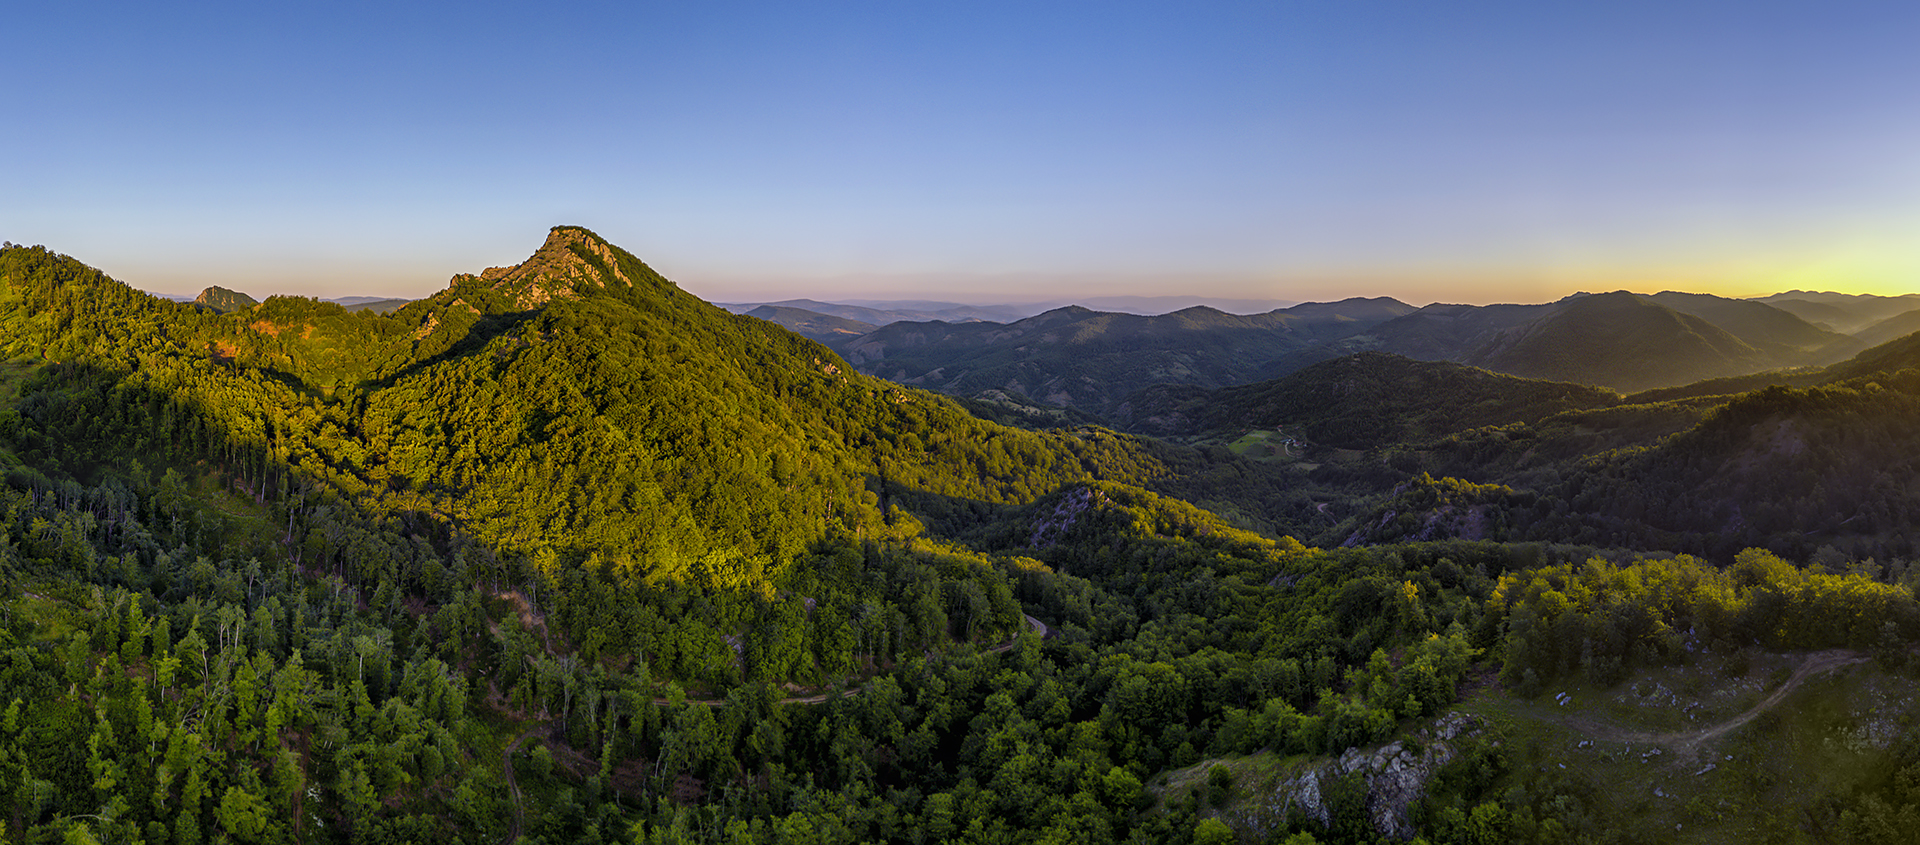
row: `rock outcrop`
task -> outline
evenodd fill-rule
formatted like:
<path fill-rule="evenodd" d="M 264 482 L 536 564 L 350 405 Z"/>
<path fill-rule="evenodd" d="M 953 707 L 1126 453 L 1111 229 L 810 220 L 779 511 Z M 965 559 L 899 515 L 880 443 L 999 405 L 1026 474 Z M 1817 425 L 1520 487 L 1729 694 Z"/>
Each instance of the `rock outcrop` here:
<path fill-rule="evenodd" d="M 194 301 L 194 305 L 203 307 L 219 313 L 224 313 L 253 307 L 259 301 L 244 293 L 216 286 L 205 288 Z"/>
<path fill-rule="evenodd" d="M 632 281 L 621 268 L 612 247 L 585 229 L 564 226 L 553 228 L 544 244 L 524 262 L 514 266 L 488 268 L 479 275 L 495 289 L 510 296 L 521 309 L 532 309 L 554 299 L 576 297 L 581 285 L 605 288 L 612 279 L 630 285 Z"/>
<path fill-rule="evenodd" d="M 1376 831 L 1387 837 L 1402 840 L 1412 839 L 1416 832 L 1408 817 L 1409 807 L 1424 794 L 1425 787 L 1436 771 L 1457 756 L 1455 739 L 1476 734 L 1481 728 L 1474 718 L 1452 711 L 1418 733 L 1418 742 L 1396 741 L 1369 753 L 1351 747 L 1337 759 L 1281 784 L 1272 799 L 1285 811 L 1296 808 L 1323 826 L 1332 823 L 1324 796 L 1323 782 L 1357 775 L 1367 786 L 1365 805 Z"/>
<path fill-rule="evenodd" d="M 1082 513 L 1097 503 L 1106 501 L 1105 494 L 1092 488 L 1082 487 L 1063 496 L 1054 511 L 1050 514 L 1040 516 L 1035 522 L 1028 545 L 1034 548 L 1046 548 L 1056 544 L 1074 524 Z"/>

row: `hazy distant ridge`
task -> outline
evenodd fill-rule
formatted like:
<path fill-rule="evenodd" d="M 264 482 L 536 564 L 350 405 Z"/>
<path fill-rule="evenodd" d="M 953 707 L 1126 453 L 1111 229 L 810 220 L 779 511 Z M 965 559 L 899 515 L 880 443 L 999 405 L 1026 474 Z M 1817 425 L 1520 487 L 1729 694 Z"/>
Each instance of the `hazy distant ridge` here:
<path fill-rule="evenodd" d="M 1125 394 L 1149 384 L 1174 383 L 1216 387 L 1253 380 L 1266 364 L 1287 353 L 1348 335 L 1413 310 L 1411 306 L 1385 297 L 1306 304 L 1260 314 L 1234 315 L 1201 305 L 1158 316 L 1111 313 L 1071 305 L 1007 324 L 932 321 L 893 323 L 862 336 L 831 345 L 863 372 L 963 396 L 998 389 L 1102 415 L 1114 412 Z"/>
<path fill-rule="evenodd" d="M 892 322 L 942 320 L 950 322 L 973 320 L 1012 322 L 1064 307 L 1077 306 L 1097 311 L 1150 316 L 1164 315 L 1200 305 L 1233 314 L 1257 314 L 1299 305 L 1299 300 L 1229 298 L 1183 295 L 1142 296 L 1132 295 L 1065 298 L 1036 303 L 1004 303 L 977 305 L 925 300 L 883 300 L 857 299 L 828 302 L 809 299 L 794 299 L 775 302 L 717 303 L 735 313 L 746 313 L 763 306 L 794 308 L 882 325 Z"/>

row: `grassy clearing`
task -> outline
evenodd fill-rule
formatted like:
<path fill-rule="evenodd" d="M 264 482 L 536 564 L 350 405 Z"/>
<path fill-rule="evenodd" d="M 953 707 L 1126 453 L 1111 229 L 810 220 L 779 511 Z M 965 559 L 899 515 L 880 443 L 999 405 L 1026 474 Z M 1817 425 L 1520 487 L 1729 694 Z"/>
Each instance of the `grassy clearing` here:
<path fill-rule="evenodd" d="M 1254 430 L 1242 434 L 1235 438 L 1230 435 L 1213 440 L 1203 441 L 1206 445 L 1222 445 L 1235 455 L 1243 458 L 1270 463 L 1297 463 L 1306 452 L 1306 447 L 1296 444 L 1289 445 L 1289 436 L 1276 430 Z"/>
<path fill-rule="evenodd" d="M 1808 809 L 1881 778 L 1891 769 L 1893 750 L 1920 725 L 1920 680 L 1887 671 L 1851 652 L 1779 653 L 1748 652 L 1731 656 L 1695 655 L 1687 664 L 1639 671 L 1610 688 L 1584 683 L 1554 685 L 1532 700 L 1495 688 L 1482 689 L 1453 708 L 1484 720 L 1486 734 L 1507 748 L 1510 781 L 1552 779 L 1569 784 L 1591 826 L 1627 842 L 1730 843 L 1818 841 Z M 1276 793 L 1282 784 L 1330 761 L 1329 757 L 1284 756 L 1268 751 L 1242 757 L 1217 758 L 1158 774 L 1147 783 L 1157 813 L 1189 805 L 1255 835 L 1281 827 L 1287 809 Z M 1208 804 L 1208 773 L 1217 763 L 1233 774 L 1233 787 L 1218 805 Z"/>
<path fill-rule="evenodd" d="M 31 639 L 43 643 L 58 643 L 64 641 L 73 633 L 80 630 L 80 616 L 66 602 L 85 600 L 82 596 L 72 595 L 72 588 L 65 583 L 36 581 L 20 584 L 20 596 L 9 604 L 8 610 L 14 617 L 30 620 L 33 624 Z"/>
<path fill-rule="evenodd" d="M 1748 714 L 1768 700 L 1809 656 L 1804 654 L 1753 654 L 1731 658 L 1699 657 L 1689 665 L 1641 671 L 1612 688 L 1565 684 L 1529 701 L 1489 690 L 1459 708 L 1500 726 L 1524 754 L 1511 760 L 1516 778 L 1554 771 L 1577 785 L 1597 821 L 1631 841 L 1718 842 L 1799 841 L 1806 818 L 1803 810 L 1824 797 L 1845 793 L 1884 770 L 1892 746 L 1914 723 L 1920 684 L 1860 662 L 1806 677 L 1790 692 L 1750 720 L 1717 735 L 1709 730 Z M 1563 706 L 1555 698 L 1562 691 L 1570 696 Z"/>
<path fill-rule="evenodd" d="M 1277 789 L 1281 782 L 1304 772 L 1316 759 L 1302 755 L 1281 755 L 1268 750 L 1241 757 L 1209 758 L 1189 767 L 1164 771 L 1150 780 L 1146 786 L 1156 797 L 1156 806 L 1161 807 L 1196 795 L 1204 801 L 1208 775 L 1215 765 L 1225 765 L 1233 776 L 1233 787 L 1230 791 L 1228 805 L 1258 798 L 1259 794 Z"/>
<path fill-rule="evenodd" d="M 35 355 L 22 355 L 0 362 L 0 399 L 11 399 L 18 395 L 19 388 L 44 364 L 44 360 Z"/>
<path fill-rule="evenodd" d="M 1155 800 L 1148 812 L 1165 813 L 1176 806 L 1189 805 L 1198 808 L 1201 814 L 1221 817 L 1236 828 L 1261 832 L 1276 830 L 1283 826 L 1288 808 L 1278 794 L 1282 783 L 1298 777 L 1326 760 L 1306 755 L 1282 755 L 1267 750 L 1246 756 L 1211 758 L 1189 767 L 1164 771 L 1148 781 L 1146 788 Z M 1232 784 L 1222 801 L 1214 805 L 1208 801 L 1208 776 L 1215 765 L 1225 766 L 1232 775 Z"/>
<path fill-rule="evenodd" d="M 224 475 L 217 473 L 201 473 L 195 480 L 190 494 L 195 500 L 209 505 L 237 523 L 237 527 L 249 533 L 259 533 L 271 529 L 270 508 L 229 485 Z"/>

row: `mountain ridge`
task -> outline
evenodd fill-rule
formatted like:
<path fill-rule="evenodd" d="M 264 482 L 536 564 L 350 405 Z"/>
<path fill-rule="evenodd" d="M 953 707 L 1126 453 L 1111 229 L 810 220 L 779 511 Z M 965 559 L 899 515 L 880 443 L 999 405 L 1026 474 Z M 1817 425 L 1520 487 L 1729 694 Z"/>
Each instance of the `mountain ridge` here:
<path fill-rule="evenodd" d="M 1158 389 L 1226 426 L 1285 425 L 1190 447 L 1120 434 L 1004 391 L 1001 410 L 1050 431 L 991 426 L 946 397 L 859 374 L 822 344 L 698 300 L 584 228 L 558 226 L 524 263 L 451 278 L 445 289 L 387 316 L 278 295 L 227 316 L 150 297 L 46 249 L 0 248 L 0 631 L 0 792 L 8 841 L 660 841 L 722 836 L 730 841 L 1231 841 L 1234 835 L 1362 842 L 1410 833 L 1437 841 L 1658 839 L 1683 820 L 1690 835 L 1748 841 L 1756 830 L 1856 838 L 1917 810 L 1911 644 L 1920 634 L 1914 530 L 1920 335 L 1901 337 L 1833 366 L 1760 376 L 1826 381 L 1658 400 L 1371 352 L 1310 365 L 1273 384 Z M 1080 352 L 1241 324 L 1196 307 L 1144 327 L 1085 309 L 1060 309 L 1022 331 Z M 1562 304 L 1651 329 L 1621 360 L 1686 341 L 1710 352 L 1776 354 L 1662 304 L 1597 294 Z M 1668 729 L 1686 710 L 1717 726 L 1760 698 L 1783 704 L 1730 739 Z M 1785 697 L 1781 654 L 1812 650 L 1839 674 Z M 1575 710 L 1649 729 L 1576 741 L 1564 718 Z M 1647 763 L 1661 746 L 1712 753 L 1716 776 Z M 1381 827 L 1374 799 L 1412 786 L 1425 809 Z M 1442 745 L 1461 762 L 1434 776 L 1392 762 Z M 1612 786 L 1650 771 L 1666 791 L 1658 805 Z M 1500 351 L 1579 336 L 1538 322 Z M 1424 318 L 1490 325 L 1500 316 L 1440 308 Z M 1277 816 L 1313 782 L 1313 820 Z M 1353 339 L 1335 312 L 1301 333 Z M 1694 687 L 1734 689 L 1697 708 L 1675 704 Z M 1516 731 L 1470 727 L 1550 711 Z"/>
<path fill-rule="evenodd" d="M 1411 307 L 1389 299 L 1354 298 L 1336 303 L 1301 305 L 1257 315 L 1233 315 L 1202 305 L 1164 315 L 1145 316 L 1100 312 L 1080 306 L 1064 306 L 1012 323 L 896 323 L 833 345 L 848 361 L 864 372 L 967 396 L 989 389 L 1005 390 L 1103 415 L 1111 412 L 1125 393 L 1145 384 L 1168 382 L 1213 386 L 1245 379 L 1278 355 L 1348 333 Z"/>

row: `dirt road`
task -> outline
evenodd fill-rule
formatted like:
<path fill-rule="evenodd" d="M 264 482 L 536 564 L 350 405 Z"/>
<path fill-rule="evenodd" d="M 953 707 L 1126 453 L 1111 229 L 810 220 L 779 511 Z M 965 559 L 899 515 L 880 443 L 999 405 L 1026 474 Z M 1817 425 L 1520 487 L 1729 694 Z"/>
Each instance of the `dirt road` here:
<path fill-rule="evenodd" d="M 1654 733 L 1626 731 L 1588 720 L 1569 720 L 1566 724 L 1600 740 L 1661 745 L 1674 749 L 1677 759 L 1690 759 L 1702 745 L 1746 724 L 1777 705 L 1808 679 L 1848 666 L 1864 662 L 1869 658 L 1849 650 L 1830 650 L 1808 654 L 1790 677 L 1764 700 L 1740 715 L 1699 730 L 1678 732 Z"/>
<path fill-rule="evenodd" d="M 509 831 L 501 845 L 512 845 L 519 840 L 523 826 L 524 812 L 524 801 L 515 776 L 511 757 L 516 750 L 543 728 L 535 727 L 527 730 L 514 739 L 503 751 L 503 770 L 513 805 L 513 815 Z"/>

